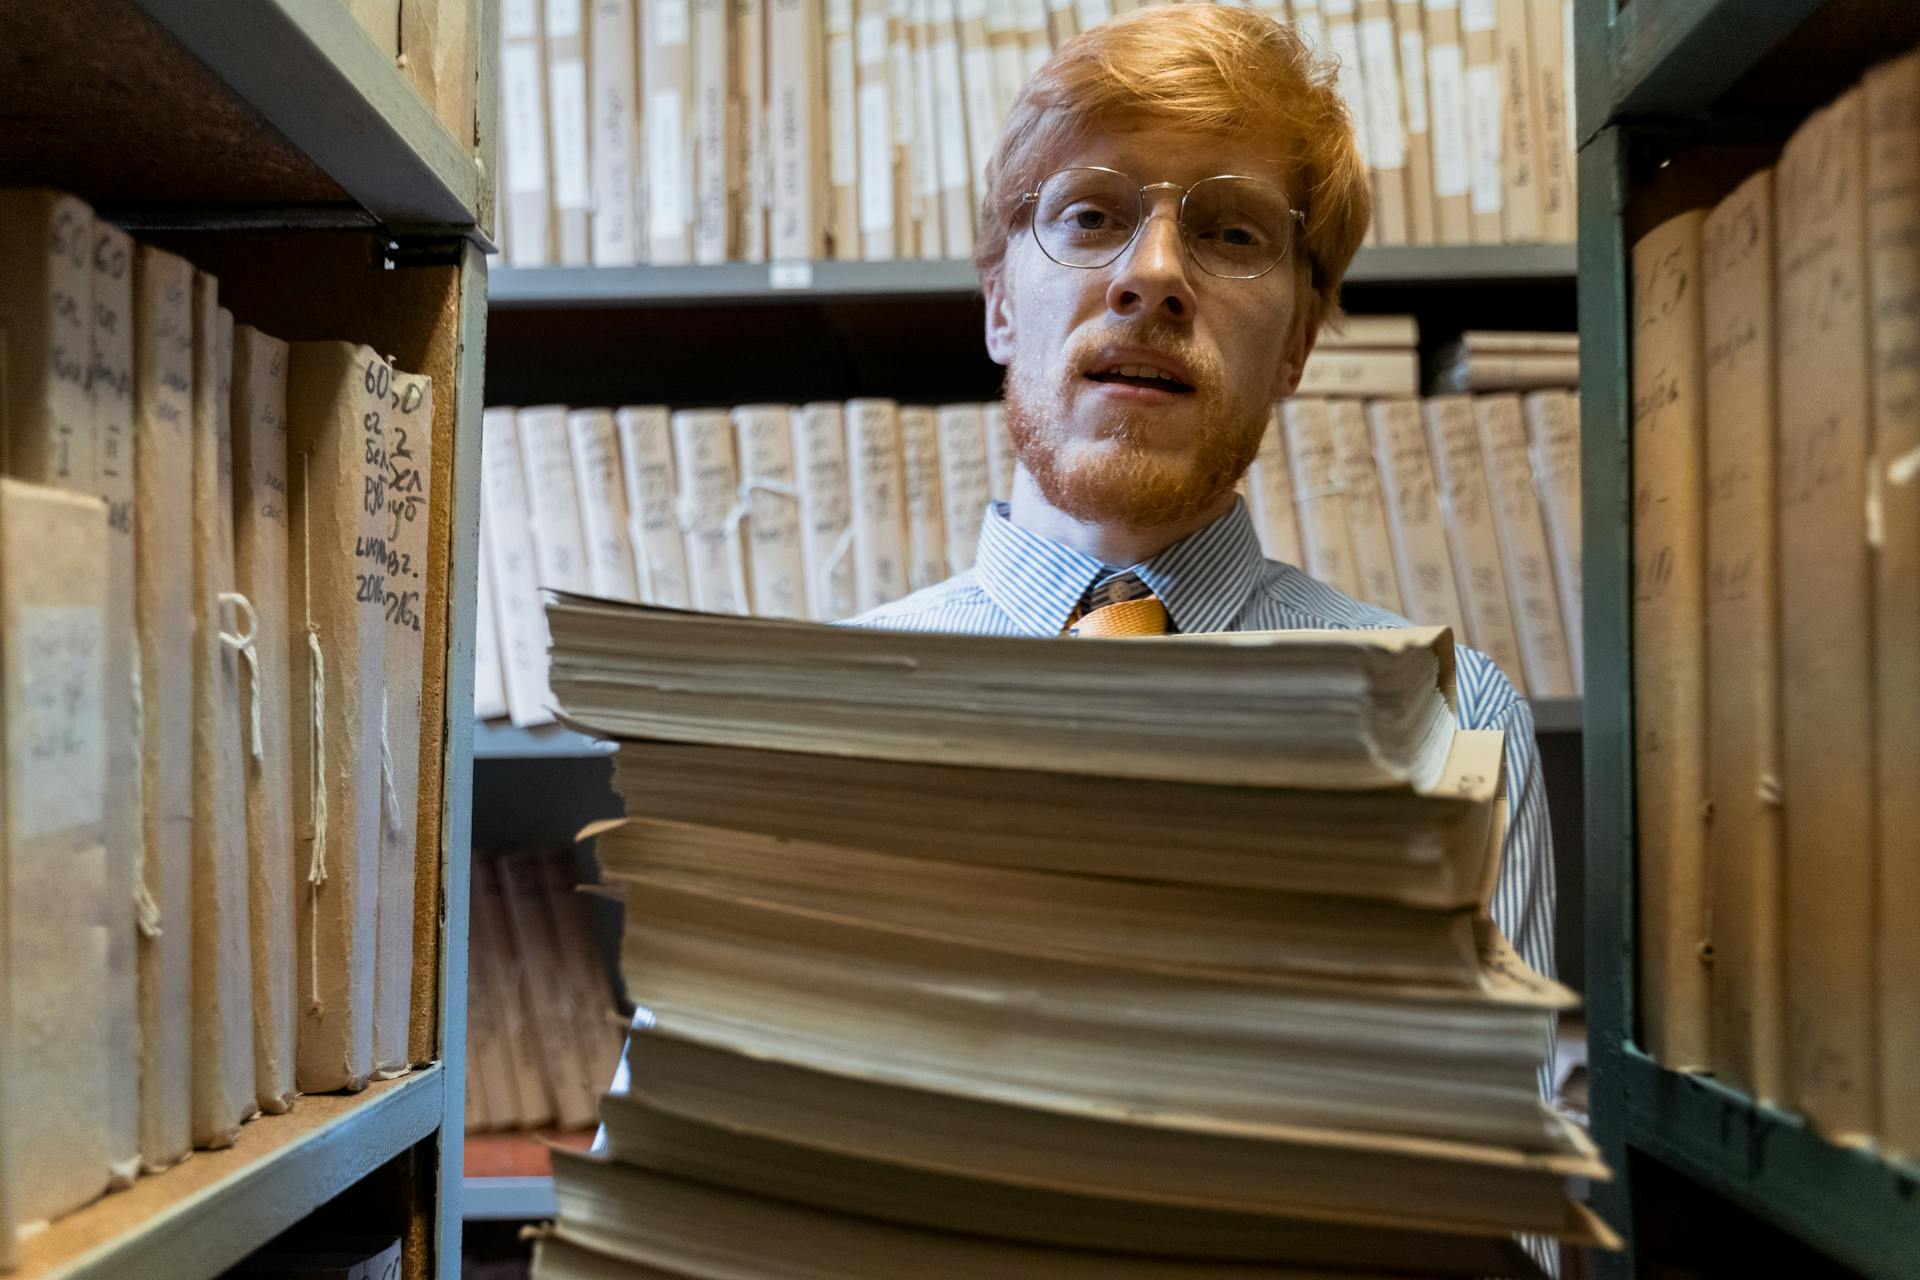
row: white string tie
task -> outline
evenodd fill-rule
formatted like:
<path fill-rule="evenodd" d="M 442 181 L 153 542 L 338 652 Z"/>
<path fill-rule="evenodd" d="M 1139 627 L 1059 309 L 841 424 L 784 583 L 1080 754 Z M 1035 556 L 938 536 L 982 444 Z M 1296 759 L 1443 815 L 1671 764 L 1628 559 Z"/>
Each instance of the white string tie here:
<path fill-rule="evenodd" d="M 264 757 L 261 702 L 262 696 L 261 674 L 256 644 L 259 623 L 256 612 L 246 595 L 236 591 L 219 593 L 220 603 L 232 605 L 244 615 L 247 627 L 244 636 L 222 631 L 218 637 L 224 644 L 242 655 L 248 665 L 250 674 L 250 749 L 252 758 L 257 762 Z"/>
<path fill-rule="evenodd" d="M 401 808 L 394 784 L 394 770 L 388 723 L 388 691 L 383 688 L 381 707 L 381 738 L 380 745 L 383 791 L 389 823 L 396 828 L 401 824 Z"/>
<path fill-rule="evenodd" d="M 641 517 L 636 513 L 629 515 L 628 522 L 629 541 L 634 551 L 638 578 L 638 591 L 641 602 L 649 604 L 658 604 L 654 583 L 654 574 L 652 561 Z"/>
<path fill-rule="evenodd" d="M 326 848 L 328 832 L 328 808 L 326 796 L 325 707 L 325 678 L 324 657 L 316 627 L 309 623 L 308 636 L 311 658 L 312 718 L 311 729 L 312 751 L 312 812 L 313 839 L 307 878 L 310 888 L 310 997 L 312 1010 L 317 1013 L 322 1007 L 318 978 L 318 891 L 327 882 Z"/>
<path fill-rule="evenodd" d="M 736 492 L 736 503 L 724 518 L 724 526 L 741 552 L 729 557 L 729 568 L 740 612 L 749 613 L 748 589 L 744 566 L 745 549 L 738 541 L 753 508 L 752 495 L 759 492 L 789 499 L 797 505 L 801 496 L 794 485 L 761 477 L 743 479 Z"/>
<path fill-rule="evenodd" d="M 1896 486 L 1904 486 L 1914 482 L 1916 478 L 1920 478 L 1920 445 L 1891 461 L 1886 468 L 1887 479 Z"/>
<path fill-rule="evenodd" d="M 822 593 L 826 611 L 831 619 L 846 616 L 852 612 L 854 602 L 844 597 L 835 585 L 841 568 L 853 549 L 855 538 L 855 527 L 850 522 L 837 537 L 832 549 L 823 561 L 820 569 Z"/>

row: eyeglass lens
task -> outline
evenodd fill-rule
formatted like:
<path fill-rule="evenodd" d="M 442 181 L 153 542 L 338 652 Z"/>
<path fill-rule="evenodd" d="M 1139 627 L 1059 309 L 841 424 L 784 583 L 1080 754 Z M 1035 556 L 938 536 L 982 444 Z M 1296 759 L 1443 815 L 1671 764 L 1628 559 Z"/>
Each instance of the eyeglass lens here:
<path fill-rule="evenodd" d="M 1231 278 L 1251 278 L 1263 275 L 1285 258 L 1291 239 L 1294 218 L 1282 192 L 1271 184 L 1244 176 L 1219 176 L 1203 180 L 1190 188 L 1181 207 L 1180 228 L 1194 262 L 1210 274 Z M 1127 175 L 1099 168 L 1070 168 L 1055 172 L 1041 183 L 1033 210 L 1035 238 L 1049 257 L 1063 266 L 1101 268 L 1116 260 L 1131 242 L 1147 212 L 1139 184 Z"/>

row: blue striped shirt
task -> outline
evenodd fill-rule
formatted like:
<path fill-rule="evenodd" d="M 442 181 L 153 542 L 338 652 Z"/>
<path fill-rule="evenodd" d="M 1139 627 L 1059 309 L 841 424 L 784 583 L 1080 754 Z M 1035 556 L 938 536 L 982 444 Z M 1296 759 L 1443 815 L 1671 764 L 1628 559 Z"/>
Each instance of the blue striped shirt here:
<path fill-rule="evenodd" d="M 1228 631 L 1397 627 L 1409 622 L 1383 609 L 1359 603 L 1291 566 L 1264 558 L 1244 503 L 1237 501 L 1231 513 L 1130 569 L 1162 600 L 1175 630 L 1186 634 Z M 1091 585 L 1115 571 L 1101 561 L 1012 523 L 1005 503 L 995 503 L 985 514 L 973 568 L 851 620 L 852 624 L 888 629 L 995 635 L 1058 636 Z M 1456 660 L 1458 714 L 1461 727 L 1504 730 L 1509 793 L 1509 824 L 1492 907 L 1493 918 L 1531 968 L 1553 977 L 1555 889 L 1548 816 L 1530 708 L 1493 662 L 1475 650 L 1460 648 Z"/>

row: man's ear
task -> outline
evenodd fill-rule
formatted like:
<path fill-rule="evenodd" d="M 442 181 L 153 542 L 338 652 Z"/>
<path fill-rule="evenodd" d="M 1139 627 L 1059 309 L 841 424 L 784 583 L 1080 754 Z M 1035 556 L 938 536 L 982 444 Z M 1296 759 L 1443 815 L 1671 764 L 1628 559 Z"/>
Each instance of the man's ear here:
<path fill-rule="evenodd" d="M 1011 300 L 1006 285 L 1006 264 L 1004 260 L 983 278 L 982 284 L 985 301 L 985 337 L 988 354 L 996 363 L 1004 366 L 1010 365 L 1014 349 L 1015 324 Z"/>
<path fill-rule="evenodd" d="M 1298 317 L 1287 345 L 1279 372 L 1279 385 L 1276 399 L 1286 399 L 1294 395 L 1303 376 L 1305 365 L 1315 346 L 1321 323 L 1321 309 L 1317 295 L 1308 295 L 1308 301 Z"/>

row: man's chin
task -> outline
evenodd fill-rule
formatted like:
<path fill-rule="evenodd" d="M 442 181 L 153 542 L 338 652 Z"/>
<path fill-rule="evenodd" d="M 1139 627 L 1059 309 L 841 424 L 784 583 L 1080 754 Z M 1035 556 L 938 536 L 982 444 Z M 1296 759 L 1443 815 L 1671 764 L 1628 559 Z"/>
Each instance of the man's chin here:
<path fill-rule="evenodd" d="M 1029 471 L 1049 505 L 1076 520 L 1091 524 L 1116 525 L 1137 531 L 1187 522 L 1212 507 L 1232 488 L 1233 477 L 1203 473 L 1189 451 L 1141 446 L 1117 439 L 1072 444 L 1036 467 L 1027 461 Z"/>

